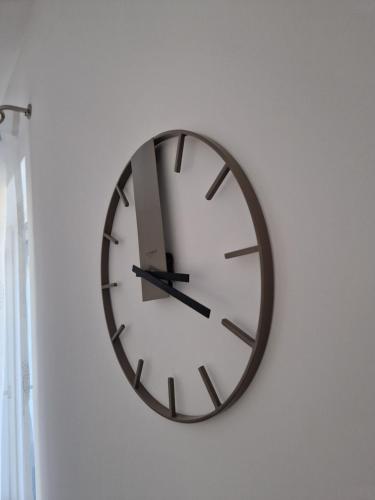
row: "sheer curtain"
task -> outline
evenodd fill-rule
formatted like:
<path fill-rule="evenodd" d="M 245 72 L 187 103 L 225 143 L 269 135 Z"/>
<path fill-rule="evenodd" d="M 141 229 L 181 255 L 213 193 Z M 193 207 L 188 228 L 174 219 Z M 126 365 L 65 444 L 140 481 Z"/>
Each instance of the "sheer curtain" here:
<path fill-rule="evenodd" d="M 30 233 L 27 198 L 27 175 L 29 158 L 24 144 L 15 128 L 10 132 L 4 134 L 0 125 L 1 138 L 0 143 L 0 500 L 35 500 L 35 474 L 34 457 L 32 391 L 32 349 L 30 291 Z"/>

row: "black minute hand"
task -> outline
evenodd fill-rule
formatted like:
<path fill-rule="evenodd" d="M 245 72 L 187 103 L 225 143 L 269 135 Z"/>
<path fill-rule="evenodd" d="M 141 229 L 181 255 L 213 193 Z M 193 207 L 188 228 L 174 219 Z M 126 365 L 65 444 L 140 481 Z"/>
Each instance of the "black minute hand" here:
<path fill-rule="evenodd" d="M 147 281 L 153 285 L 168 293 L 170 295 L 179 300 L 207 318 L 209 318 L 210 314 L 210 309 L 209 309 L 193 299 L 173 287 L 168 285 L 150 273 L 152 272 L 145 271 L 134 265 L 133 264 L 132 270 L 137 276 Z"/>

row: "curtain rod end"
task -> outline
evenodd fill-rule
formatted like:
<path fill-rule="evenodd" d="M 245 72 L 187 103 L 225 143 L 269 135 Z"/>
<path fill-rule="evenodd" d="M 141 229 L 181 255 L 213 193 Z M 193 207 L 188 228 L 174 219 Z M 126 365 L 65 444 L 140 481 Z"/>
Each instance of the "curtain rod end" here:
<path fill-rule="evenodd" d="M 22 113 L 29 119 L 31 118 L 32 114 L 32 105 L 30 104 L 26 107 L 28 108 L 10 105 L 1 105 L 0 108 L 0 125 L 5 119 L 5 111 L 11 111 L 15 112 Z"/>
<path fill-rule="evenodd" d="M 25 114 L 25 116 L 29 119 L 31 118 L 32 114 L 32 106 L 33 105 L 29 104 L 26 109 Z"/>

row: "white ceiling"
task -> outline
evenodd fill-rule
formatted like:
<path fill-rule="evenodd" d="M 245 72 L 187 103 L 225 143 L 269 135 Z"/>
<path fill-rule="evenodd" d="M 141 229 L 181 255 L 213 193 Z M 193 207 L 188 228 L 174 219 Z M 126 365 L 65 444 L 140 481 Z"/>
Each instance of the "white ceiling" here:
<path fill-rule="evenodd" d="M 25 30 L 31 11 L 31 6 L 34 0 L 0 0 L 0 102 L 1 104 L 11 75 L 16 63 L 17 59 L 24 37 Z"/>

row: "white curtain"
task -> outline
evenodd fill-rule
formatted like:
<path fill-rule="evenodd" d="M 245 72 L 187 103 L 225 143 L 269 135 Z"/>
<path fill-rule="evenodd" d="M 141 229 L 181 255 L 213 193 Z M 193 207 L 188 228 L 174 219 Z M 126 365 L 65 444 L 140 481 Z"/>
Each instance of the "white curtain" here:
<path fill-rule="evenodd" d="M 27 197 L 27 176 L 29 158 L 25 146 L 14 129 L 9 133 L 4 133 L 0 125 L 1 138 L 0 143 L 0 500 L 35 500 L 35 478 L 32 415 L 32 365 L 30 287 L 30 234 Z"/>

